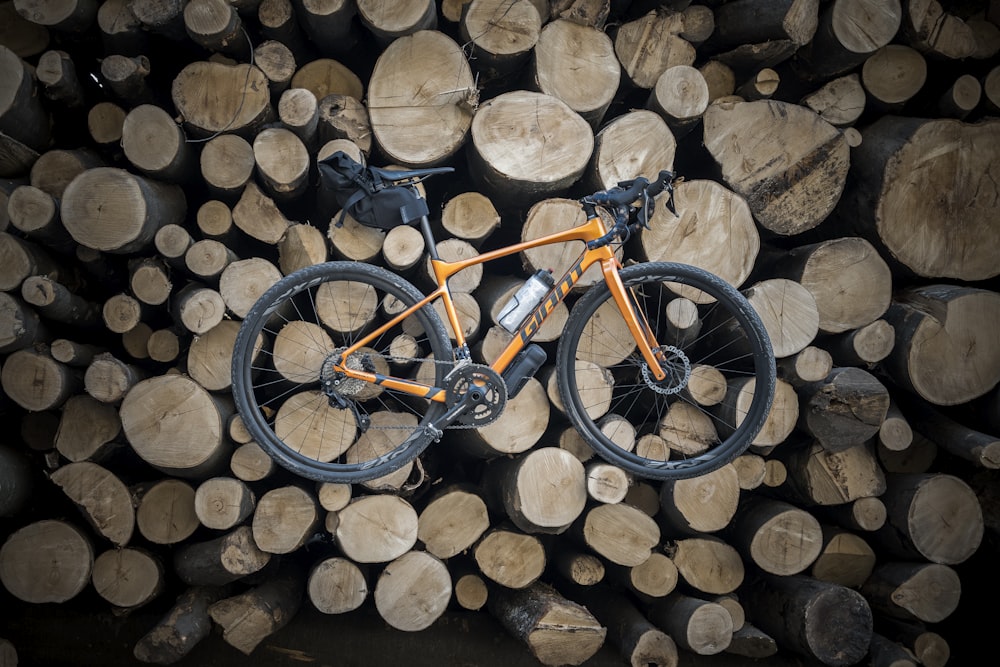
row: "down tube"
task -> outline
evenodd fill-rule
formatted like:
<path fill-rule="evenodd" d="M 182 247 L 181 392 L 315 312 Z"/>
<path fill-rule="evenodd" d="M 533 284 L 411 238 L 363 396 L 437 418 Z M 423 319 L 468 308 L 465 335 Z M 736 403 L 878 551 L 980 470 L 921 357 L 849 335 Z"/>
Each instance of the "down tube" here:
<path fill-rule="evenodd" d="M 618 263 L 611 251 L 606 246 L 592 250 L 584 250 L 577 261 L 559 280 L 525 321 L 510 342 L 490 367 L 498 373 L 503 373 L 521 351 L 528 344 L 547 318 L 566 297 L 588 268 L 593 264 L 610 262 L 614 272 L 617 274 Z"/>

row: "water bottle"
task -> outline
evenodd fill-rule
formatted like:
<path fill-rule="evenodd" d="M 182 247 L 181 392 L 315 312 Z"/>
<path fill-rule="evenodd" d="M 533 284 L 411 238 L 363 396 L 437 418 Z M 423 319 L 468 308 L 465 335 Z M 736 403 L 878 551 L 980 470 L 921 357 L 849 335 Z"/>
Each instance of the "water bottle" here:
<path fill-rule="evenodd" d="M 550 271 L 541 268 L 525 282 L 511 298 L 500 312 L 498 319 L 500 325 L 510 333 L 516 332 L 523 321 L 537 306 L 554 285 L 554 280 Z"/>

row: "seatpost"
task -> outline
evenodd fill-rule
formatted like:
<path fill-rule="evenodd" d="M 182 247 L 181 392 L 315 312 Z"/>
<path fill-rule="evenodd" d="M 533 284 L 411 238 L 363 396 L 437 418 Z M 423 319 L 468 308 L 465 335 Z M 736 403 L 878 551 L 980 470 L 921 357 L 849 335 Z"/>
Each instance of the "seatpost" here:
<path fill-rule="evenodd" d="M 420 225 L 421 229 L 429 255 L 432 260 L 439 260 L 440 258 L 436 249 L 436 244 L 428 217 L 425 215 L 420 218 Z"/>

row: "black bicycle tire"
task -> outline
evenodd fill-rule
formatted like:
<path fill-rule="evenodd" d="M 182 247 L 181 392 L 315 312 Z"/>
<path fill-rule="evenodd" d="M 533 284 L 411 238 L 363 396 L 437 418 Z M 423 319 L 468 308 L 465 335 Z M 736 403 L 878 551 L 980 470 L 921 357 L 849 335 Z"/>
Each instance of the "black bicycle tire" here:
<path fill-rule="evenodd" d="M 432 432 L 418 428 L 397 448 L 372 460 L 357 464 L 324 462 L 303 455 L 290 448 L 278 437 L 254 402 L 252 361 L 257 338 L 269 315 L 283 302 L 309 288 L 330 280 L 366 282 L 395 297 L 408 307 L 424 297 L 419 290 L 409 282 L 380 267 L 360 262 L 335 261 L 305 267 L 282 278 L 261 295 L 244 318 L 236 336 L 231 364 L 232 390 L 236 407 L 249 434 L 277 464 L 295 474 L 314 481 L 342 483 L 360 483 L 390 474 L 416 458 L 434 439 Z M 452 351 L 447 331 L 440 317 L 433 308 L 427 306 L 415 312 L 426 332 L 435 359 L 450 359 Z M 445 411 L 443 404 L 433 402 L 421 422 L 421 426 Z M 436 364 L 437 381 L 442 381 L 449 367 L 445 364 Z"/>
<path fill-rule="evenodd" d="M 603 282 L 594 285 L 575 303 L 569 314 L 557 351 L 557 388 L 568 418 L 584 439 L 600 457 L 641 477 L 659 480 L 674 480 L 704 475 L 729 463 L 746 450 L 763 426 L 769 414 L 776 381 L 775 361 L 767 332 L 760 318 L 740 292 L 716 275 L 693 266 L 663 262 L 647 262 L 622 269 L 620 275 L 626 286 L 638 283 L 645 279 L 686 284 L 703 290 L 731 312 L 747 335 L 752 351 L 755 385 L 754 397 L 743 421 L 723 443 L 708 450 L 705 454 L 677 460 L 655 461 L 634 454 L 619 447 L 600 431 L 595 421 L 586 415 L 571 369 L 575 368 L 575 353 L 587 323 L 598 307 L 612 297 L 607 284 Z"/>

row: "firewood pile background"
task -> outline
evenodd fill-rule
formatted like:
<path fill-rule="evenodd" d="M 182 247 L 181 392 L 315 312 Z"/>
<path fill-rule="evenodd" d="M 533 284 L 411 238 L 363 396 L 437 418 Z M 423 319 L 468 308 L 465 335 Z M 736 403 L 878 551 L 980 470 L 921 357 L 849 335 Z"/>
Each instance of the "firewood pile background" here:
<path fill-rule="evenodd" d="M 261 652 L 306 606 L 326 616 L 335 636 L 339 617 L 375 610 L 391 637 L 425 631 L 453 613 L 487 615 L 520 644 L 524 660 L 550 665 L 593 663 L 610 654 L 621 664 L 672 666 L 711 656 L 830 665 L 940 665 L 976 650 L 948 633 L 952 617 L 987 580 L 963 575 L 971 558 L 996 547 L 1000 417 L 1000 221 L 1000 2 L 921 0 L 634 0 L 189 0 L 7 0 L 0 5 L 0 399 L 5 434 L 0 449 L 1 580 L 5 600 L 42 609 L 81 602 L 117 620 L 154 607 L 163 614 L 130 649 L 129 661 L 197 665 L 203 643 L 225 642 L 236 658 Z M 316 159 L 342 149 L 379 166 L 455 165 L 457 174 L 425 183 L 442 256 L 462 257 L 577 223 L 577 196 L 635 176 L 676 169 L 678 219 L 662 209 L 625 256 L 700 265 L 741 288 L 768 325 L 779 369 L 778 391 L 766 427 L 745 455 L 713 474 L 670 484 L 637 479 L 592 457 L 567 423 L 545 367 L 488 428 L 451 432 L 405 470 L 364 485 L 313 484 L 275 467 L 245 432 L 229 398 L 230 353 L 240 321 L 262 290 L 294 269 L 336 258 L 377 263 L 427 287 L 423 239 L 411 228 L 377 231 L 348 220 L 338 229 L 316 202 Z M 506 335 L 494 323 L 499 306 L 536 267 L 565 267 L 577 251 L 561 249 L 455 276 L 462 319 L 478 360 L 492 360 Z M 41 664 L 51 647 L 19 644 L 6 620 L 0 624 L 0 664 Z M 554 355 L 564 312 L 535 339 Z M 607 425 L 629 442 L 640 435 L 611 416 Z M 677 448 L 699 434 L 674 433 Z"/>

